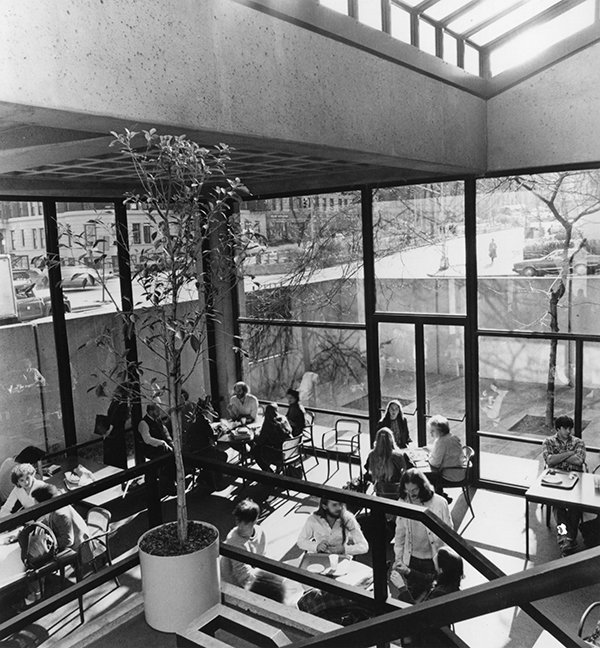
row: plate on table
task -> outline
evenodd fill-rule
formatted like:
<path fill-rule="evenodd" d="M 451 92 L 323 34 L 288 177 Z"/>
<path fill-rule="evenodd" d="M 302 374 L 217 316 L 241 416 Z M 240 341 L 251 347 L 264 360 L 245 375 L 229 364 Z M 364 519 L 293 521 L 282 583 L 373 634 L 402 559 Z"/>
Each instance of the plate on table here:
<path fill-rule="evenodd" d="M 312 573 L 319 574 L 324 572 L 325 570 L 325 566 L 321 564 L 317 563 L 315 563 L 307 566 L 307 570 Z"/>
<path fill-rule="evenodd" d="M 550 484 L 553 485 L 560 484 L 562 483 L 562 479 L 559 475 L 553 474 L 547 474 L 542 477 L 542 483 Z"/>

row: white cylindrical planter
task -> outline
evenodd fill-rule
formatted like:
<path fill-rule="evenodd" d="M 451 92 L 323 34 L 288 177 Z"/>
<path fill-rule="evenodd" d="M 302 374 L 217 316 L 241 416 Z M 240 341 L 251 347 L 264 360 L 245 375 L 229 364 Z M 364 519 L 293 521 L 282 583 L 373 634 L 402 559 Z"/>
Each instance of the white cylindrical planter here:
<path fill-rule="evenodd" d="M 189 554 L 174 556 L 163 556 L 151 555 L 139 548 L 139 552 L 146 623 L 158 631 L 173 633 L 184 629 L 196 618 L 220 602 L 219 539 L 218 530 L 212 524 L 196 522 L 212 528 L 216 533 L 216 540 L 206 547 Z M 141 537 L 138 546 L 145 536 L 156 529 L 151 529 Z"/>

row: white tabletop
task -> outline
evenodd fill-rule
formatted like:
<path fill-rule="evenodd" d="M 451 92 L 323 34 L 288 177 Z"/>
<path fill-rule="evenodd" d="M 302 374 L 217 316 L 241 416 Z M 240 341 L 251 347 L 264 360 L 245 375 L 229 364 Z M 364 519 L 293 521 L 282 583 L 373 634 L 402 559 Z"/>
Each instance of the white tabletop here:
<path fill-rule="evenodd" d="M 0 534 L 0 589 L 21 578 L 25 572 L 25 568 L 21 560 L 21 553 L 19 543 L 15 542 L 7 545 L 6 540 L 12 536 L 16 535 L 16 531 L 11 531 Z"/>

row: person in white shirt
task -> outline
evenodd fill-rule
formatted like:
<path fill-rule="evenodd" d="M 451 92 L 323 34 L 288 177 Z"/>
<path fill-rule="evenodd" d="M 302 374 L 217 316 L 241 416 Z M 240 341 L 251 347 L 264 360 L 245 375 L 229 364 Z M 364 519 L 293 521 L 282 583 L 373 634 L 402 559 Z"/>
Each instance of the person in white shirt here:
<path fill-rule="evenodd" d="M 259 404 L 257 398 L 249 392 L 249 389 L 246 383 L 240 381 L 235 384 L 233 388 L 233 395 L 228 406 L 228 412 L 231 420 L 243 423 L 250 423 L 255 421 L 257 417 Z"/>
<path fill-rule="evenodd" d="M 245 499 L 238 503 L 233 512 L 236 525 L 227 535 L 225 543 L 262 556 L 266 554 L 267 541 L 263 529 L 256 523 L 260 512 L 259 506 L 252 499 Z M 242 587 L 248 586 L 253 580 L 257 574 L 258 570 L 243 562 L 233 560 L 221 555 L 221 580 Z"/>
<path fill-rule="evenodd" d="M 368 550 L 368 543 L 354 515 L 347 511 L 343 503 L 322 498 L 318 510 L 309 516 L 297 540 L 298 547 L 305 551 L 328 554 L 351 555 L 365 554 Z"/>
<path fill-rule="evenodd" d="M 35 478 L 36 470 L 32 464 L 24 463 L 16 466 L 12 469 L 11 476 L 11 480 L 14 486 L 5 503 L 0 510 L 0 517 L 5 517 L 11 514 L 16 504 L 20 503 L 23 508 L 28 508 L 33 506 L 37 503 L 31 494 L 36 487 L 44 485 L 43 481 Z"/>
<path fill-rule="evenodd" d="M 4 503 L 14 488 L 14 484 L 11 480 L 12 469 L 18 465 L 25 463 L 35 465 L 45 457 L 46 452 L 35 446 L 26 446 L 17 456 L 6 458 L 0 467 L 0 503 Z"/>

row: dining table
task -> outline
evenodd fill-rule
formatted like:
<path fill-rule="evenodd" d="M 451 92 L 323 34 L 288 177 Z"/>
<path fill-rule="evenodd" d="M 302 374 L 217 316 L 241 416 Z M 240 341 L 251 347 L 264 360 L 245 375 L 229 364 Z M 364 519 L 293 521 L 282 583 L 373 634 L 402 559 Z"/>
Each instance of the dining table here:
<path fill-rule="evenodd" d="M 529 560 L 530 543 L 529 538 L 529 503 L 537 503 L 549 506 L 558 506 L 577 509 L 583 512 L 600 514 L 600 481 L 597 475 L 581 472 L 567 472 L 554 469 L 545 469 L 537 478 L 531 487 L 525 492 L 525 528 L 526 560 Z"/>
<path fill-rule="evenodd" d="M 21 551 L 17 538 L 20 528 L 0 533 L 0 589 L 4 590 L 22 581 L 25 575 L 26 570 L 21 558 Z"/>
<path fill-rule="evenodd" d="M 358 561 L 354 560 L 352 556 L 338 555 L 334 565 L 333 565 L 329 554 L 309 552 L 305 552 L 300 561 L 300 568 L 319 575 L 332 577 L 338 582 L 344 584 L 365 589 L 369 589 L 373 583 L 373 572 L 372 568 Z"/>
<path fill-rule="evenodd" d="M 123 471 L 123 469 L 101 463 L 94 460 L 74 457 L 65 457 L 52 463 L 53 469 L 49 466 L 43 467 L 44 481 L 55 486 L 62 491 L 72 491 Z M 82 503 L 89 507 L 97 506 L 102 507 L 124 497 L 126 493 L 125 484 L 121 484 L 82 499 Z M 77 479 L 72 472 L 79 466 L 83 466 L 85 478 Z"/>
<path fill-rule="evenodd" d="M 240 424 L 226 419 L 222 419 L 218 422 L 211 424 L 216 435 L 216 441 L 217 447 L 223 450 L 232 449 L 238 454 L 238 461 L 240 465 L 248 465 L 251 461 L 250 451 L 255 439 L 259 432 L 262 425 L 262 419 L 249 423 Z"/>

